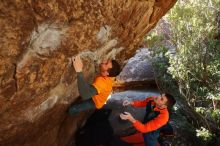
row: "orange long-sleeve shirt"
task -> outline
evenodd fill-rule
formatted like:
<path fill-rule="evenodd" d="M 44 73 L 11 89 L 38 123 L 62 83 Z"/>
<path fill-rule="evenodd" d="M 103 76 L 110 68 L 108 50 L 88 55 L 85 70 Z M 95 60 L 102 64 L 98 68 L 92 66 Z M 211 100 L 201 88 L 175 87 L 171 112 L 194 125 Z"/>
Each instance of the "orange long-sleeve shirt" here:
<path fill-rule="evenodd" d="M 158 111 L 159 113 L 159 115 L 155 118 L 151 120 L 146 123 L 144 123 L 144 124 L 137 120 L 133 123 L 133 125 L 136 129 L 137 130 L 142 133 L 146 133 L 151 132 L 158 129 L 163 126 L 168 122 L 169 117 L 169 113 L 167 109 L 167 108 L 160 109 L 156 107 L 155 106 L 154 111 Z M 132 106 L 139 107 L 145 107 L 149 101 L 153 99 L 154 98 L 156 97 L 149 97 L 147 98 L 143 101 L 134 101 L 132 104 Z M 152 104 L 155 104 L 153 101 Z"/>
<path fill-rule="evenodd" d="M 93 83 L 93 85 L 96 89 L 98 93 L 98 94 L 93 96 L 92 98 L 94 102 L 97 109 L 98 109 L 102 108 L 105 103 L 106 102 L 109 95 L 111 94 L 113 83 L 114 78 L 112 77 L 105 77 L 99 76 L 97 77 L 96 77 Z"/>

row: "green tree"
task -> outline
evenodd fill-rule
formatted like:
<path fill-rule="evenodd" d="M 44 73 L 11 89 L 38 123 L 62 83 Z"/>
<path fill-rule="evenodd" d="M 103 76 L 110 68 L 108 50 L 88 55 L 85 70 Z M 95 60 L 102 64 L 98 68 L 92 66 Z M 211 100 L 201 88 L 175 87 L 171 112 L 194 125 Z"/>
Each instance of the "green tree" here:
<path fill-rule="evenodd" d="M 169 26 L 169 30 L 164 33 L 159 32 L 157 27 L 151 34 L 145 37 L 145 41 L 151 49 L 154 56 L 163 56 L 165 61 L 156 63 L 155 66 L 158 72 L 157 79 L 160 83 L 160 88 L 169 88 L 165 90 L 179 89 L 179 92 L 193 108 L 205 118 L 209 125 L 213 124 L 220 128 L 220 107 L 219 103 L 220 99 L 220 41 L 218 37 L 220 34 L 220 0 L 179 0 L 177 3 L 164 18 L 164 20 Z M 167 42 L 169 42 L 171 46 L 175 48 L 175 53 L 171 53 L 167 47 Z M 208 136 L 213 134 L 205 134 L 205 140 L 210 140 Z M 177 83 L 177 88 L 173 87 L 171 83 Z M 203 130 L 202 135 L 208 132 Z M 201 137 L 201 131 L 198 130 L 199 134 Z"/>
<path fill-rule="evenodd" d="M 200 99 L 203 103 L 211 97 L 213 101 L 220 99 L 220 60 L 220 41 L 214 38 L 219 34 L 218 21 L 218 13 L 219 15 L 220 2 L 216 0 L 190 0 L 185 2 L 179 1 L 177 5 L 171 10 L 169 14 L 166 18 L 170 25 L 171 31 L 171 41 L 175 44 L 176 50 L 176 55 L 169 55 L 170 66 L 168 69 L 169 71 L 176 80 L 178 80 L 180 86 L 181 92 L 191 104 L 196 104 Z M 212 107 L 216 108 L 216 102 Z"/>

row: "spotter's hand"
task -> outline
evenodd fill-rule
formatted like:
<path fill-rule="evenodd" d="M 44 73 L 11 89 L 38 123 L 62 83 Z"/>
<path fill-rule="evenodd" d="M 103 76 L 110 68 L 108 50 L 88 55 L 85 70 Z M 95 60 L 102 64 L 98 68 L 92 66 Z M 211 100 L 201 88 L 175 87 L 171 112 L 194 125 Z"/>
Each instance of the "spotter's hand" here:
<path fill-rule="evenodd" d="M 124 101 L 123 102 L 123 106 L 127 106 L 132 104 L 132 102 L 127 100 L 126 100 Z"/>
<path fill-rule="evenodd" d="M 137 120 L 135 119 L 134 118 L 129 112 L 125 112 L 120 114 L 120 118 L 123 120 L 128 120 L 132 122 L 133 123 Z"/>

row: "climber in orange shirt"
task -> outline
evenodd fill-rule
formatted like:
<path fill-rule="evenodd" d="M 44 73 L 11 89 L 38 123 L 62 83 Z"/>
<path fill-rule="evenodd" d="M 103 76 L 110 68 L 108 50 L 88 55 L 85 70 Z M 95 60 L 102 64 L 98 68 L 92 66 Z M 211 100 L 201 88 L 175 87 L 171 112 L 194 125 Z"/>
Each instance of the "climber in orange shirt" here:
<path fill-rule="evenodd" d="M 96 77 L 94 80 L 93 84 L 88 84 L 84 79 L 82 71 L 83 65 L 82 61 L 79 55 L 76 55 L 78 56 L 72 58 L 73 64 L 74 67 L 77 74 L 77 78 L 78 90 L 80 95 L 84 101 L 83 102 L 79 104 L 73 105 L 68 109 L 69 114 L 73 115 L 86 110 L 91 109 L 99 109 L 103 107 L 106 102 L 108 97 L 111 93 L 114 79 L 121 71 L 120 65 L 114 60 L 103 60 L 99 66 L 100 72 Z"/>
<path fill-rule="evenodd" d="M 146 112 L 143 123 L 137 120 L 128 112 L 121 113 L 120 116 L 122 120 L 128 120 L 133 123 L 133 125 L 137 131 L 143 133 L 144 141 L 146 146 L 157 146 L 159 134 L 160 134 L 160 129 L 167 124 L 167 123 L 169 119 L 169 115 L 168 108 L 172 108 L 175 103 L 176 102 L 173 96 L 169 94 L 162 94 L 161 96 L 153 97 L 149 97 L 147 98 L 143 101 L 132 101 L 125 100 L 123 103 L 124 106 L 131 105 L 135 107 L 146 107 Z"/>

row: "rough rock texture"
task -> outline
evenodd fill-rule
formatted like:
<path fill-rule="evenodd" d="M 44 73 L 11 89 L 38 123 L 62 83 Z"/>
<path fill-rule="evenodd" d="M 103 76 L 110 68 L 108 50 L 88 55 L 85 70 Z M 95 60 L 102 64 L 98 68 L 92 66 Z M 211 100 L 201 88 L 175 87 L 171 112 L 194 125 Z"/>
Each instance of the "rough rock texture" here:
<path fill-rule="evenodd" d="M 94 72 L 94 66 L 93 62 L 97 62 L 104 57 L 116 57 L 122 62 L 132 55 L 144 35 L 155 26 L 159 19 L 175 4 L 176 0 L 126 0 L 53 0 L 49 1 L 41 0 L 1 0 L 0 3 L 0 91 L 0 145 L 9 146 L 30 146 L 57 146 L 63 146 L 68 144 L 72 135 L 84 119 L 84 115 L 77 117 L 70 117 L 65 113 L 70 103 L 74 101 L 78 95 L 76 86 L 75 75 L 69 58 L 74 55 L 81 53 L 85 64 L 84 70 L 86 70 L 85 75 L 88 80 L 92 79 Z"/>

